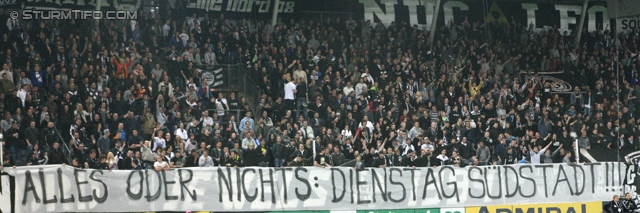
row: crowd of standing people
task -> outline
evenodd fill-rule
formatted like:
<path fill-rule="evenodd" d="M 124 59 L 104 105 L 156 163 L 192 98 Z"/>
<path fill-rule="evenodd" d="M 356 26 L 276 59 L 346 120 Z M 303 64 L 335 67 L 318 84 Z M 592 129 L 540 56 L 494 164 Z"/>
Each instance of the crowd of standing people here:
<path fill-rule="evenodd" d="M 580 150 L 637 150 L 640 146 L 638 110 L 640 50 L 638 28 L 620 33 L 602 26 L 592 33 L 584 30 L 578 44 L 575 37 L 579 29 L 569 32 L 553 27 L 544 30 L 516 21 L 485 23 L 481 20 L 446 21 L 431 38 L 428 31 L 402 22 L 387 25 L 353 17 L 279 20 L 274 27 L 265 20 L 229 19 L 223 14 L 182 14 L 180 8 L 162 5 L 159 16 L 139 12 L 138 19 L 125 22 L 66 20 L 44 21 L 10 19 L 5 9 L 2 20 L 8 20 L 0 28 L 0 112 L 5 113 L 0 123 L 4 138 L 4 166 L 67 164 L 81 168 L 108 169 L 165 169 L 185 167 L 242 166 L 280 167 L 285 166 L 340 166 L 346 163 L 355 168 L 400 166 L 416 167 L 501 165 L 523 163 L 576 163 L 573 132 Z M 239 63 L 255 81 L 262 95 L 256 104 L 236 92 L 217 92 L 202 73 L 203 68 Z M 572 85 L 569 91 L 557 91 L 558 83 L 545 80 L 545 73 L 564 73 L 575 77 L 584 85 Z"/>

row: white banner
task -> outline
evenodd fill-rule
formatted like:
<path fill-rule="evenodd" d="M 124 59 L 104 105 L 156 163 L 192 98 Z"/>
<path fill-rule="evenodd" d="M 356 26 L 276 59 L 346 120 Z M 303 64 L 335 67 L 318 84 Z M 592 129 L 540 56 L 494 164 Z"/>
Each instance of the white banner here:
<path fill-rule="evenodd" d="M 597 163 L 582 165 L 554 164 L 497 166 L 457 168 L 448 166 L 433 168 L 382 168 L 359 170 L 348 168 L 324 168 L 308 167 L 286 168 L 199 168 L 172 170 L 164 172 L 146 171 L 117 171 L 81 170 L 66 166 L 20 167 L 16 169 L 8 168 L 4 171 L 15 178 L 15 212 L 89 212 L 176 211 L 196 210 L 217 211 L 272 211 L 396 209 L 442 207 L 455 208 L 469 206 L 501 205 L 597 201 L 610 200 L 614 194 L 621 194 L 623 190 L 635 190 L 635 187 L 624 187 L 625 179 L 635 179 L 634 167 L 619 163 Z"/>
<path fill-rule="evenodd" d="M 636 0 L 607 0 L 608 14 L 609 18 L 620 18 L 627 17 L 636 16 L 640 15 L 640 3 Z"/>
<path fill-rule="evenodd" d="M 616 19 L 617 32 L 623 32 L 628 33 L 632 31 L 634 29 L 640 28 L 640 16 L 635 16 L 637 17 L 620 18 Z"/>

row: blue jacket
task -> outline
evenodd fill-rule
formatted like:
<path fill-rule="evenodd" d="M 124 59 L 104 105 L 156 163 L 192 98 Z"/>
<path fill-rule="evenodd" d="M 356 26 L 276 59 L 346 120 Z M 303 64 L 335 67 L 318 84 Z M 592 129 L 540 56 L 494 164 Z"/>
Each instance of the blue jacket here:
<path fill-rule="evenodd" d="M 37 86 L 41 88 L 42 88 L 45 80 L 46 72 L 45 70 L 35 71 L 37 70 L 30 70 L 29 73 L 30 79 L 33 86 Z"/>

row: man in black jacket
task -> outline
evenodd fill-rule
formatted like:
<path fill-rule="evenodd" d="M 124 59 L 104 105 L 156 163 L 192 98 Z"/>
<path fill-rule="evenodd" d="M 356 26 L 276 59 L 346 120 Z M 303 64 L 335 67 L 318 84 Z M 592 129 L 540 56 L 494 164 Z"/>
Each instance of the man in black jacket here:
<path fill-rule="evenodd" d="M 30 145 L 35 146 L 36 144 L 40 147 L 38 148 L 43 148 L 42 143 L 41 145 L 38 141 L 39 133 L 37 126 L 36 128 L 36 122 L 35 120 L 31 120 L 29 123 L 27 128 L 25 128 L 24 132 L 26 143 L 27 141 L 27 145 Z"/>
<path fill-rule="evenodd" d="M 387 166 L 399 166 L 401 165 L 402 157 L 399 149 L 396 149 L 394 153 L 392 148 L 388 148 L 388 153 L 391 153 L 387 159 L 387 163 L 386 161 Z"/>
<path fill-rule="evenodd" d="M 331 155 L 331 159 L 333 160 L 333 166 L 340 166 L 346 162 L 344 154 L 340 151 L 340 146 L 335 146 L 333 147 L 334 151 Z M 381 163 L 381 165 L 385 165 L 387 163 L 385 162 L 383 163 Z"/>
<path fill-rule="evenodd" d="M 607 204 L 603 206 L 603 210 L 608 213 L 621 213 L 623 212 L 623 208 L 621 204 L 619 202 L 619 197 L 618 195 L 614 195 L 613 200 Z"/>
<path fill-rule="evenodd" d="M 127 135 L 127 139 L 126 146 L 128 150 L 131 150 L 135 152 L 139 151 L 143 141 L 144 141 L 141 135 L 139 135 L 139 131 L 137 129 L 133 129 L 135 130 L 132 130 L 132 134 L 131 136 Z"/>
<path fill-rule="evenodd" d="M 626 193 L 625 196 L 625 200 L 622 201 L 622 204 L 624 212 L 629 212 L 629 213 L 633 212 L 637 209 L 637 205 L 636 204 L 631 198 L 631 197 L 630 193 Z"/>
<path fill-rule="evenodd" d="M 296 150 L 296 144 L 295 140 L 291 140 L 289 144 L 285 147 L 285 151 L 284 155 L 285 159 L 285 164 L 283 165 L 288 165 L 297 155 L 294 154 Z"/>
<path fill-rule="evenodd" d="M 49 159 L 48 164 L 61 164 L 65 161 L 62 160 L 64 159 L 63 155 L 62 150 L 60 150 L 59 144 L 56 140 L 53 144 L 52 148 L 49 152 L 48 155 Z"/>
<path fill-rule="evenodd" d="M 251 143 L 250 143 L 246 146 L 248 146 L 248 149 L 243 152 L 243 158 L 246 165 L 247 166 L 249 167 L 254 166 L 258 166 L 259 159 L 261 154 L 262 154 L 261 151 L 262 150 L 256 149 L 255 144 Z"/>
<path fill-rule="evenodd" d="M 90 156 L 85 162 L 85 168 L 97 168 L 97 167 L 100 162 L 99 157 L 98 159 L 97 154 L 95 150 L 91 150 L 89 156 Z"/>
<path fill-rule="evenodd" d="M 230 154 L 230 159 L 227 160 L 226 165 L 228 167 L 244 167 L 244 163 L 242 159 L 238 156 L 236 151 L 231 151 Z"/>
<path fill-rule="evenodd" d="M 378 153 L 378 157 L 374 157 L 373 164 L 372 162 L 372 167 L 377 168 L 382 168 L 386 167 L 386 159 L 385 152 L 384 150 L 380 150 Z"/>
<path fill-rule="evenodd" d="M 54 127 L 54 123 L 52 122 L 48 122 L 46 128 L 41 132 L 40 141 L 42 146 L 40 148 L 44 150 L 48 150 L 52 147 L 54 142 L 57 141 L 57 135 L 56 131 Z"/>
<path fill-rule="evenodd" d="M 200 165 L 198 164 L 199 156 L 197 155 L 197 151 L 194 149 L 192 150 L 190 155 L 186 157 L 185 162 L 183 167 L 197 167 Z"/>
<path fill-rule="evenodd" d="M 416 160 L 415 153 L 413 150 L 409 150 L 406 155 L 405 158 L 404 156 L 401 163 L 402 167 L 412 167 L 414 166 L 414 162 L 412 161 Z"/>
<path fill-rule="evenodd" d="M 472 157 L 474 156 L 473 149 L 467 140 L 467 137 L 462 137 L 461 141 L 458 145 L 458 150 L 459 154 L 463 161 L 466 161 L 468 165 L 469 164 L 474 161 Z"/>
<path fill-rule="evenodd" d="M 132 150 L 128 150 L 126 156 L 120 156 L 120 158 L 118 162 L 118 169 L 123 170 L 131 170 L 133 169 L 132 165 L 133 157 L 133 152 Z"/>
<path fill-rule="evenodd" d="M 27 142 L 22 138 L 24 137 L 19 128 L 18 123 L 14 120 L 10 129 L 6 131 L 7 139 L 7 143 L 10 149 L 12 155 L 14 159 L 13 159 L 16 166 L 21 166 L 26 165 L 27 154 L 27 147 L 28 149 Z"/>
<path fill-rule="evenodd" d="M 273 145 L 272 150 L 273 155 L 275 160 L 275 167 L 281 167 L 285 164 L 284 163 L 285 145 L 282 144 L 282 140 L 280 136 L 277 136 L 276 141 L 277 143 Z"/>

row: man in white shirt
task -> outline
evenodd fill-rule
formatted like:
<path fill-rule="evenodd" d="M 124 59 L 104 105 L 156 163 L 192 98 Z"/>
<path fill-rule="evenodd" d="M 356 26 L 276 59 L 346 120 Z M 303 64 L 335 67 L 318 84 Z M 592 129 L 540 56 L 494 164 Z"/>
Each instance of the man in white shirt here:
<path fill-rule="evenodd" d="M 202 131 L 209 130 L 209 132 L 212 132 L 212 130 L 214 123 L 213 119 L 210 117 L 208 111 L 204 111 L 203 114 L 203 116 L 200 121 L 201 121 L 202 125 Z"/>
<path fill-rule="evenodd" d="M 199 159 L 199 167 L 212 167 L 214 166 L 213 159 L 208 155 L 208 151 L 206 149 L 204 152 L 203 150 L 203 154 Z"/>
<path fill-rule="evenodd" d="M 355 91 L 353 87 L 352 86 L 350 81 L 348 81 L 347 80 L 346 85 L 343 89 L 343 91 L 345 95 L 345 96 L 349 96 L 350 93 Z"/>
<path fill-rule="evenodd" d="M 364 116 L 362 121 L 359 125 L 358 128 L 361 128 L 363 125 L 367 127 L 368 128 L 370 133 L 374 133 L 373 132 L 375 128 L 375 127 L 372 122 L 368 121 L 368 117 L 366 116 Z"/>
<path fill-rule="evenodd" d="M 22 87 L 17 93 L 17 97 L 21 98 L 22 103 L 23 108 L 25 105 L 25 101 L 28 94 L 30 90 L 29 89 L 29 85 L 22 85 Z"/>
<path fill-rule="evenodd" d="M 187 33 L 186 29 L 183 29 L 181 34 L 179 34 L 179 37 L 182 41 L 185 46 L 186 46 L 187 42 L 188 44 L 189 39 L 189 35 Z"/>
<path fill-rule="evenodd" d="M 249 149 L 250 144 L 256 145 L 256 142 L 254 138 L 253 140 L 252 133 L 253 132 L 248 132 L 247 131 L 246 136 L 242 141 L 242 149 Z"/>
<path fill-rule="evenodd" d="M 294 109 L 294 104 L 296 89 L 296 84 L 294 83 L 294 79 L 293 79 L 289 77 L 289 83 L 286 84 L 284 90 L 285 94 L 284 101 L 285 111 Z"/>
<path fill-rule="evenodd" d="M 302 136 L 306 139 L 313 139 L 314 137 L 314 132 L 312 127 L 310 126 L 308 126 L 308 121 L 303 121 L 302 127 L 299 129 L 301 130 L 303 134 Z"/>
<path fill-rule="evenodd" d="M 162 157 L 158 155 L 156 158 L 157 160 L 154 164 L 154 168 L 156 171 L 160 171 L 164 170 L 166 171 L 170 169 L 170 167 L 168 163 L 164 161 L 163 161 Z"/>
<path fill-rule="evenodd" d="M 219 118 L 224 119 L 225 114 L 225 110 L 230 110 L 227 99 L 225 98 L 224 97 L 222 93 L 218 93 L 218 98 L 214 100 L 216 107 L 216 111 L 219 117 Z"/>
<path fill-rule="evenodd" d="M 166 38 L 164 39 L 168 39 L 168 38 L 170 35 L 171 28 L 170 24 L 170 20 L 166 20 L 166 23 L 163 25 L 162 30 L 162 35 Z M 167 41 L 168 43 L 168 40 Z"/>
<path fill-rule="evenodd" d="M 541 163 L 540 159 L 542 154 L 544 154 L 549 147 L 553 142 L 550 142 L 548 145 L 543 148 L 539 150 L 537 146 L 535 146 L 531 149 L 528 151 L 530 152 L 531 164 L 539 164 Z"/>
<path fill-rule="evenodd" d="M 178 130 L 177 128 L 174 134 L 177 136 L 178 136 L 183 140 L 184 140 L 188 139 L 188 135 L 186 130 L 184 128 L 184 124 L 182 123 L 180 123 L 179 126 Z"/>
<path fill-rule="evenodd" d="M 364 78 L 360 78 L 359 82 L 360 83 L 356 84 L 355 92 L 356 90 L 356 97 L 359 97 L 359 95 L 365 92 L 367 92 L 367 84 L 364 83 Z"/>

